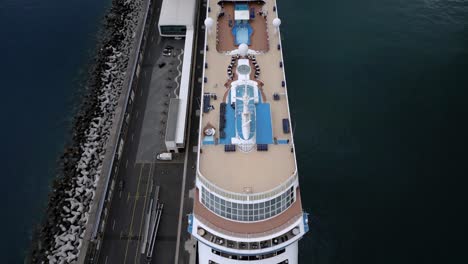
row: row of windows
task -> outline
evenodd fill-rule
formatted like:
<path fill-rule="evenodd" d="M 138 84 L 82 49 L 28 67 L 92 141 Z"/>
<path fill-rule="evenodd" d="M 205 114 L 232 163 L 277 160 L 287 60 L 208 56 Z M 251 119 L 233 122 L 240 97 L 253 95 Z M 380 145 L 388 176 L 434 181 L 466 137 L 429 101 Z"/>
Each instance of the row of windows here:
<path fill-rule="evenodd" d="M 280 264 L 288 264 L 289 263 L 288 260 L 284 260 L 284 261 L 277 263 Z M 209 264 L 220 264 L 211 260 L 209 260 Z"/>
<path fill-rule="evenodd" d="M 185 35 L 186 31 L 186 26 L 177 26 L 173 25 L 175 26 L 160 26 L 161 30 L 161 34 L 168 35 Z"/>
<path fill-rule="evenodd" d="M 279 196 L 271 200 L 253 204 L 244 204 L 227 201 L 211 193 L 202 187 L 202 204 L 215 213 L 226 218 L 239 221 L 257 221 L 267 219 L 279 214 L 289 208 L 294 201 L 294 192 L 292 187 Z"/>
<path fill-rule="evenodd" d="M 280 264 L 288 264 L 289 263 L 288 260 L 284 260 L 284 261 L 277 263 Z M 211 260 L 209 260 L 209 264 L 220 264 Z"/>
<path fill-rule="evenodd" d="M 277 256 L 285 252 L 285 249 L 283 249 L 273 252 L 267 254 L 257 255 L 252 255 L 248 256 L 242 255 L 238 255 L 230 254 L 218 251 L 212 249 L 212 253 L 226 258 L 237 260 L 259 260 L 266 259 Z M 211 262 L 214 263 L 216 262 Z"/>

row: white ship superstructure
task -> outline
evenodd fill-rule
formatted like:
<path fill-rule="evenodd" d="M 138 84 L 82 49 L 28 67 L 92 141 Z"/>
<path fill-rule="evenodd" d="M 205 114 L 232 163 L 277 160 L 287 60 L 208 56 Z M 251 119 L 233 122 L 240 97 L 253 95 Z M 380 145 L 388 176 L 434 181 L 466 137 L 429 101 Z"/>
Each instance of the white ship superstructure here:
<path fill-rule="evenodd" d="M 274 0 L 256 1 L 227 1 L 208 0 L 205 39 L 202 110 L 200 114 L 200 130 L 194 210 L 190 216 L 188 230 L 198 241 L 199 264 L 244 263 L 272 264 L 298 263 L 298 242 L 308 230 L 307 215 L 302 209 L 298 175 L 290 117 L 279 27 L 280 23 Z"/>

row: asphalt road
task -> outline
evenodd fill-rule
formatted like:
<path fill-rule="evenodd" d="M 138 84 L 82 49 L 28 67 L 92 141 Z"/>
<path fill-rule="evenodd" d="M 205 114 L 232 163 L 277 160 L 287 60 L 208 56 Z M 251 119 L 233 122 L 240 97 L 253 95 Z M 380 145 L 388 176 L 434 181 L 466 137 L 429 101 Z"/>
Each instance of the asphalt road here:
<path fill-rule="evenodd" d="M 160 69 L 161 71 L 176 67 L 176 58 L 162 58 L 161 54 L 164 47 L 170 40 L 161 39 L 157 28 L 161 0 L 157 0 L 152 3 L 153 14 L 146 43 L 146 48 L 135 94 L 135 99 L 130 119 L 128 132 L 115 182 L 124 182 L 122 190 L 117 190 L 112 200 L 99 256 L 98 263 L 145 263 L 140 252 L 141 242 L 145 217 L 145 209 L 148 205 L 149 200 L 150 186 L 153 187 L 157 184 L 161 184 L 160 199 L 165 203 L 164 217 L 161 221 L 161 226 L 175 234 L 176 230 L 175 225 L 172 229 L 165 218 L 171 216 L 171 210 L 177 210 L 177 201 L 169 190 L 179 188 L 181 182 L 177 181 L 184 165 L 177 159 L 171 164 L 158 164 L 146 155 L 141 155 L 142 151 L 139 143 L 143 140 L 154 147 L 156 153 L 162 145 L 154 144 L 163 140 L 156 127 L 153 137 L 148 137 L 148 126 L 154 125 L 148 115 L 145 119 L 148 108 L 164 104 L 160 102 L 151 102 L 147 100 L 157 87 L 154 86 L 153 72 L 157 71 L 160 60 L 169 60 L 165 69 Z M 174 254 L 168 250 L 159 252 L 158 257 L 165 259 L 174 258 Z M 173 223 L 177 223 L 177 211 L 173 213 Z M 175 247 L 176 238 L 173 239 L 173 247 Z M 169 86 L 164 82 L 158 82 L 162 85 Z M 167 89 L 166 94 L 172 92 Z M 170 263 L 165 261 L 157 263 Z M 164 123 L 158 123 L 161 127 Z M 145 160 L 140 158 L 146 156 Z"/>
<path fill-rule="evenodd" d="M 194 190 L 196 155 L 193 151 L 198 139 L 198 117 L 195 113 L 199 109 L 203 55 L 198 50 L 203 49 L 204 31 L 199 31 L 196 41 L 197 48 L 193 52 L 196 60 L 191 73 L 194 73 L 192 85 L 193 98 L 190 110 L 189 138 L 186 152 L 175 156 L 174 160 L 170 162 L 155 161 L 154 154 L 164 151 L 164 139 L 166 104 L 173 95 L 175 70 L 178 63 L 177 57 L 184 40 L 178 40 L 161 38 L 157 29 L 160 8 L 162 0 L 155 0 L 152 5 L 153 13 L 141 69 L 135 94 L 135 99 L 130 118 L 128 132 L 116 178 L 117 183 L 124 182 L 122 190 L 117 189 L 112 199 L 97 263 L 148 263 L 141 253 L 142 241 L 144 235 L 145 215 L 149 204 L 150 194 L 156 186 L 160 186 L 159 198 L 164 207 L 151 263 L 195 263 L 195 241 L 190 240 L 190 235 L 187 231 L 187 214 L 192 213 L 193 201 L 189 192 Z M 175 56 L 162 57 L 162 49 L 167 45 L 174 46 Z M 199 17 L 198 25 L 202 25 L 206 6 Z M 157 66 L 162 62 L 166 63 L 164 67 Z"/>

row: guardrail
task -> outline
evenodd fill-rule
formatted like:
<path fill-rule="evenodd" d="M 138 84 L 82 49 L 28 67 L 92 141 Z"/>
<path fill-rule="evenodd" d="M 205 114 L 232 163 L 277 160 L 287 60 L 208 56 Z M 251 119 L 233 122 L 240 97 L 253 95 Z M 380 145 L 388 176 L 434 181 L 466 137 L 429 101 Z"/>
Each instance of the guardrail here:
<path fill-rule="evenodd" d="M 117 142 L 114 146 L 113 151 L 113 158 L 110 165 L 110 169 L 106 178 L 106 182 L 105 186 L 106 186 L 105 192 L 107 195 L 110 179 L 112 176 L 114 170 L 112 170 L 115 162 L 118 157 L 117 152 L 120 148 L 120 144 L 118 144 L 123 137 L 124 133 L 124 129 L 123 122 L 125 115 L 131 111 L 128 111 L 130 103 L 129 102 L 130 95 L 133 90 L 132 87 L 134 79 L 137 74 L 136 70 L 139 63 L 140 62 L 141 46 L 147 19 L 149 6 L 152 1 L 149 0 L 146 7 L 145 16 L 143 20 L 144 21 L 141 30 L 142 30 L 137 44 L 138 50 L 137 48 L 138 53 L 134 54 L 137 58 L 132 66 L 131 72 L 133 73 L 130 78 L 128 85 L 129 87 L 126 95 L 125 104 L 125 110 L 121 115 L 119 121 L 119 136 Z M 101 222 L 99 219 L 102 213 L 106 199 L 104 199 L 106 195 L 101 199 L 98 214 L 98 218 L 97 223 Z M 97 236 L 97 233 L 99 229 L 99 225 L 95 225 L 93 232 L 93 238 Z"/>
<path fill-rule="evenodd" d="M 280 185 L 269 191 L 264 192 L 260 193 L 250 194 L 245 194 L 230 192 L 223 189 L 217 186 L 206 179 L 201 175 L 197 173 L 197 178 L 208 190 L 221 196 L 229 199 L 241 201 L 254 201 L 266 199 L 270 198 L 279 194 L 283 192 L 291 186 L 296 181 L 298 177 L 297 173 L 296 173 L 290 177 L 290 178 Z"/>
<path fill-rule="evenodd" d="M 204 225 L 215 231 L 232 237 L 241 238 L 255 238 L 266 237 L 266 236 L 274 234 L 286 229 L 289 225 L 290 226 L 299 220 L 303 218 L 303 213 L 301 212 L 302 213 L 296 215 L 289 220 L 285 223 L 277 227 L 267 231 L 258 233 L 240 233 L 232 232 L 216 226 L 212 224 L 207 220 L 199 215 L 195 214 L 194 215 L 196 219 Z"/>

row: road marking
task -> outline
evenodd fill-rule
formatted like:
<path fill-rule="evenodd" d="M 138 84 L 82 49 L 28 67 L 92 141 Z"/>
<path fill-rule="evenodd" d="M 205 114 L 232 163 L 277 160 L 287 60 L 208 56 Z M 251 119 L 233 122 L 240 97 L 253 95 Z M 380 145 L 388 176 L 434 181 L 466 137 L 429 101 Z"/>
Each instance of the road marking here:
<path fill-rule="evenodd" d="M 115 218 L 113 221 L 112 229 L 114 232 L 115 226 Z"/>
<path fill-rule="evenodd" d="M 127 204 L 129 202 L 130 198 L 130 192 L 128 192 L 127 200 Z"/>
<path fill-rule="evenodd" d="M 128 159 L 126 159 L 125 168 L 129 167 L 128 166 Z"/>
<path fill-rule="evenodd" d="M 138 191 L 140 184 L 144 163 L 141 167 L 138 181 L 137 186 L 137 196 L 134 201 L 133 207 L 131 220 L 128 237 L 132 237 L 133 233 L 132 232 L 134 217 L 136 206 L 137 201 L 138 197 Z M 123 263 L 125 264 L 126 262 L 128 251 L 130 240 L 131 239 L 128 239 L 126 245 L 124 261 Z"/>
<path fill-rule="evenodd" d="M 139 115 L 139 111 L 136 111 L 136 119 L 137 119 Z"/>
<path fill-rule="evenodd" d="M 133 142 L 134 137 L 134 133 L 132 131 L 131 138 L 131 142 Z"/>
<path fill-rule="evenodd" d="M 137 260 L 139 256 L 139 248 L 141 239 L 141 235 L 143 223 L 143 220 L 146 218 L 144 217 L 146 210 L 146 205 L 148 194 L 150 183 L 149 181 L 151 181 L 152 169 L 154 164 L 150 164 L 150 170 L 146 181 L 147 185 L 145 194 L 144 199 L 144 204 L 142 212 L 141 217 L 139 232 L 138 237 L 139 237 L 137 245 L 136 254 L 134 260 L 135 260 L 134 263 L 137 264 Z"/>
<path fill-rule="evenodd" d="M 105 262 L 103 263 L 107 264 L 108 259 L 108 255 L 106 255 Z"/>

